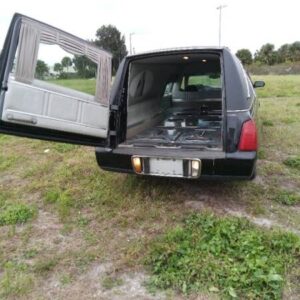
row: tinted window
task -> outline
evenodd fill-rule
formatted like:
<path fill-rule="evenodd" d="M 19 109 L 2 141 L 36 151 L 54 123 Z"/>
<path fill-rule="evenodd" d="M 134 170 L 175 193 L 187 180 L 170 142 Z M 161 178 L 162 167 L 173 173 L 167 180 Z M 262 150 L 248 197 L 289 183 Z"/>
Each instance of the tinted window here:
<path fill-rule="evenodd" d="M 220 74 L 214 74 L 210 75 L 201 75 L 189 76 L 187 85 L 206 86 L 206 87 L 219 88 L 221 87 L 221 81 Z"/>

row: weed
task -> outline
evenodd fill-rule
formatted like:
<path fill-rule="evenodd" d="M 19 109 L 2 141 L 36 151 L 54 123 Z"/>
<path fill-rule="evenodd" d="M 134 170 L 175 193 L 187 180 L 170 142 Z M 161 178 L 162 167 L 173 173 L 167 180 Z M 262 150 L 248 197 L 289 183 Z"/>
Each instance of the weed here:
<path fill-rule="evenodd" d="M 72 282 L 72 279 L 70 275 L 68 274 L 62 274 L 59 279 L 61 284 L 64 285 L 66 285 Z"/>
<path fill-rule="evenodd" d="M 2 134 L 0 134 L 0 142 L 4 142 L 8 140 L 9 140 L 10 136 Z"/>
<path fill-rule="evenodd" d="M 70 210 L 72 206 L 72 200 L 68 191 L 64 191 L 54 188 L 56 189 L 51 189 L 47 191 L 44 197 L 44 199 L 45 203 L 52 204 L 56 204 L 56 208 L 57 208 L 60 219 L 60 220 L 64 221 L 70 214 Z"/>
<path fill-rule="evenodd" d="M 0 213 L 0 226 L 7 225 L 20 224 L 25 223 L 29 220 L 32 219 L 35 214 L 35 210 L 33 207 L 23 204 L 10 204 L 3 208 L 1 212 Z"/>
<path fill-rule="evenodd" d="M 297 157 L 291 157 L 283 161 L 283 163 L 287 166 L 295 169 L 300 170 L 300 156 L 295 156 Z"/>
<path fill-rule="evenodd" d="M 264 149 L 260 148 L 258 151 L 258 158 L 261 159 L 266 159 L 266 151 Z"/>
<path fill-rule="evenodd" d="M 47 191 L 44 196 L 44 200 L 46 204 L 53 204 L 57 202 L 60 196 L 61 191 L 58 189 L 51 189 Z"/>
<path fill-rule="evenodd" d="M 39 274 L 43 274 L 42 275 L 50 271 L 52 271 L 57 264 L 58 262 L 58 260 L 53 258 L 47 259 L 49 258 L 41 258 L 35 263 L 34 267 L 34 271 Z"/>
<path fill-rule="evenodd" d="M 300 195 L 290 191 L 284 190 L 282 190 L 276 194 L 275 195 L 274 200 L 282 204 L 287 205 L 294 205 L 300 203 Z"/>
<path fill-rule="evenodd" d="M 7 194 L 9 194 L 1 191 L 0 192 L 0 208 L 1 208 L 5 205 L 7 197 Z"/>
<path fill-rule="evenodd" d="M 17 163 L 20 159 L 20 157 L 15 155 L 4 156 L 0 155 L 0 171 L 4 171 L 16 165 Z"/>
<path fill-rule="evenodd" d="M 37 256 L 38 252 L 36 249 L 28 249 L 30 250 L 26 250 L 23 255 L 24 258 L 27 259 L 31 259 Z"/>
<path fill-rule="evenodd" d="M 119 286 L 123 285 L 123 280 L 121 278 L 117 278 L 113 276 L 106 276 L 102 279 L 101 283 L 102 287 L 108 290 L 112 289 Z"/>
<path fill-rule="evenodd" d="M 77 145 L 61 143 L 53 143 L 53 145 L 52 145 L 55 150 L 60 153 L 65 153 L 73 150 L 79 147 Z"/>
<path fill-rule="evenodd" d="M 7 262 L 4 267 L 4 272 L 1 277 L 0 284 L 0 298 L 3 299 L 9 296 L 11 296 L 15 299 L 23 295 L 27 294 L 32 288 L 34 284 L 34 277 L 27 272 L 27 266 L 23 264 L 17 264 L 13 262 Z"/>
<path fill-rule="evenodd" d="M 194 214 L 187 218 L 183 227 L 178 227 L 169 231 L 152 245 L 150 253 L 145 263 L 150 266 L 153 274 L 148 285 L 160 288 L 174 288 L 186 293 L 197 291 L 205 291 L 217 292 L 224 297 L 272 299 L 281 297 L 285 274 L 286 270 L 299 260 L 300 254 L 300 243 L 298 237 L 291 234 L 272 231 L 268 232 L 251 225 L 248 221 L 236 218 L 220 218 L 208 213 L 203 214 Z"/>
<path fill-rule="evenodd" d="M 79 227 L 83 227 L 87 226 L 90 222 L 90 220 L 84 216 L 80 214 L 77 219 L 77 223 Z"/>
<path fill-rule="evenodd" d="M 263 120 L 262 124 L 264 125 L 262 126 L 270 126 L 270 127 L 274 126 L 274 125 L 273 121 L 269 120 Z"/>
<path fill-rule="evenodd" d="M 57 203 L 58 205 L 57 209 L 58 209 L 59 216 L 61 220 L 65 220 L 70 214 L 70 210 L 72 206 L 72 200 L 68 192 L 65 192 L 61 193 Z"/>
<path fill-rule="evenodd" d="M 285 117 L 287 118 L 283 118 L 282 121 L 284 124 L 292 124 L 298 121 L 294 118 L 292 117 Z"/>

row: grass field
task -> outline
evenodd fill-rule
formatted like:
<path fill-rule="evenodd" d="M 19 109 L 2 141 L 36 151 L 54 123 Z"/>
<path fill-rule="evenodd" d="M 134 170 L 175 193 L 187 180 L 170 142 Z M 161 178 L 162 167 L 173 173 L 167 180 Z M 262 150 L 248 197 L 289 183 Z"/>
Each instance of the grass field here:
<path fill-rule="evenodd" d="M 260 146 L 257 178 L 251 182 L 201 182 L 171 179 L 139 178 L 130 175 L 106 172 L 99 169 L 95 160 L 94 149 L 90 148 L 0 135 L 0 299 L 131 299 L 197 299 L 237 298 L 242 299 L 300 299 L 300 293 L 300 155 L 300 76 L 256 76 L 255 79 L 265 79 L 267 86 L 257 92 L 260 96 Z M 76 81 L 75 86 L 87 92 L 92 92 L 92 82 Z M 72 88 L 74 82 L 64 80 L 59 83 Z"/>
<path fill-rule="evenodd" d="M 96 83 L 95 79 L 91 78 L 92 79 L 63 79 L 49 80 L 49 82 L 66 87 L 71 88 L 76 90 L 85 92 L 92 95 L 95 95 L 95 91 Z"/>

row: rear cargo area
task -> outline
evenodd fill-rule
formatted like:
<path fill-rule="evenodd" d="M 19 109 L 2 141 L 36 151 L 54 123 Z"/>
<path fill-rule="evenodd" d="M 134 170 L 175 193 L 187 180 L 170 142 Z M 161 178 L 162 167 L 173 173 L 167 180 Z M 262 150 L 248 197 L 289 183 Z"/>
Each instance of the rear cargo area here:
<path fill-rule="evenodd" d="M 182 146 L 186 148 L 199 148 L 220 149 L 221 145 L 222 116 L 211 113 L 206 115 L 190 110 L 183 110 L 181 111 L 169 111 L 165 113 L 165 117 L 155 125 L 142 131 L 142 132 L 135 135 L 131 138 L 127 139 L 123 145 L 130 145 L 139 147 L 148 146 L 164 147 L 173 146 Z"/>
<path fill-rule="evenodd" d="M 128 84 L 127 107 L 127 129 L 126 140 L 118 147 L 136 147 L 177 148 L 207 150 L 222 150 L 223 113 L 222 88 L 220 56 L 214 53 L 192 53 L 194 54 L 166 55 L 132 61 L 130 66 Z"/>

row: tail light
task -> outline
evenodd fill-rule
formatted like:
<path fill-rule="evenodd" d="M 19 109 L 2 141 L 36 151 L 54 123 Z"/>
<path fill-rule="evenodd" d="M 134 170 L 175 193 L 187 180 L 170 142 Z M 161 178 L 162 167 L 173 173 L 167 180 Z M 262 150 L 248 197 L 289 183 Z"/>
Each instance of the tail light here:
<path fill-rule="evenodd" d="M 140 157 L 132 157 L 132 164 L 133 168 L 136 173 L 142 173 L 142 161 Z"/>
<path fill-rule="evenodd" d="M 241 151 L 256 151 L 258 146 L 257 141 L 257 132 L 255 123 L 253 120 L 249 120 L 243 123 L 241 132 L 239 144 L 238 149 Z"/>

